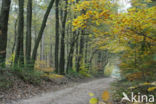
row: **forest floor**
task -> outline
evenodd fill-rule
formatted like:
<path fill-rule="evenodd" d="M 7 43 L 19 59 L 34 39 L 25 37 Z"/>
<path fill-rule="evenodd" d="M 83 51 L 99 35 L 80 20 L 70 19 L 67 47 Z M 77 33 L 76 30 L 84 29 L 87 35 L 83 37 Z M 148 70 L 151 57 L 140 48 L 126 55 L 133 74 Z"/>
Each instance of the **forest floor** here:
<path fill-rule="evenodd" d="M 83 81 L 82 81 L 75 83 L 70 83 L 69 85 L 59 88 L 59 90 L 53 89 L 47 93 L 43 93 L 43 94 L 32 97 L 28 99 L 21 100 L 17 102 L 12 103 L 14 104 L 88 104 L 90 98 L 88 94 L 90 93 L 94 93 L 96 95 L 94 96 L 100 97 L 104 90 L 108 90 L 110 87 L 111 82 L 113 82 L 113 79 L 111 78 L 98 78 L 98 79 Z"/>

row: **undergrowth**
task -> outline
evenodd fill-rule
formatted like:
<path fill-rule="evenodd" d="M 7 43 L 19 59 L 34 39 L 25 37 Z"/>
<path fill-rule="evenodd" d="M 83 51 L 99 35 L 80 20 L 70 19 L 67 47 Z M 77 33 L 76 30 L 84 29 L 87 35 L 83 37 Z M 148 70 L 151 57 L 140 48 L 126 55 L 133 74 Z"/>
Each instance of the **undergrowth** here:
<path fill-rule="evenodd" d="M 7 71 L 2 71 L 0 74 L 0 88 L 3 89 L 7 89 L 11 87 L 13 83 L 12 77 L 11 79 L 12 74 Z"/>
<path fill-rule="evenodd" d="M 43 73 L 40 71 L 33 70 L 29 70 L 23 69 L 25 70 L 15 70 L 16 75 L 25 82 L 28 83 L 35 85 L 39 85 L 41 82 L 41 77 Z"/>
<path fill-rule="evenodd" d="M 123 80 L 121 80 L 117 82 L 115 82 L 112 84 L 113 88 L 112 91 L 113 91 L 112 93 L 114 102 L 120 102 L 123 97 L 123 92 L 127 94 L 128 96 L 132 96 L 131 95 L 132 92 L 137 95 L 139 93 L 142 95 L 152 95 L 156 97 L 156 81 L 150 82 L 146 82 L 138 80 L 140 81 L 129 81 L 125 79 Z"/>
<path fill-rule="evenodd" d="M 34 85 L 39 85 L 41 83 L 43 72 L 34 70 L 30 70 L 23 68 L 14 68 L 10 69 L 1 69 L 0 76 L 0 89 L 6 89 L 11 88 L 16 80 L 21 80 L 25 82 L 26 83 L 28 83 Z"/>

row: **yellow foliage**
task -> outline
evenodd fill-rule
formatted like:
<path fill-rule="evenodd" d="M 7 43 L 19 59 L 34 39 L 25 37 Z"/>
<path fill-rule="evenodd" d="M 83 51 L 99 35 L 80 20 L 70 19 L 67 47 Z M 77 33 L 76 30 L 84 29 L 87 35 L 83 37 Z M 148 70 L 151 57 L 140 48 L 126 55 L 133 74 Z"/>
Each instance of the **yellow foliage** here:
<path fill-rule="evenodd" d="M 147 91 L 151 92 L 155 90 L 156 90 L 156 87 L 151 87 L 147 89 L 149 90 Z"/>
<path fill-rule="evenodd" d="M 45 74 L 42 76 L 47 77 L 53 79 L 64 78 L 64 76 L 63 75 L 53 74 Z"/>
<path fill-rule="evenodd" d="M 92 97 L 94 96 L 94 93 L 89 93 L 89 96 Z"/>
<path fill-rule="evenodd" d="M 7 65 L 11 65 L 12 64 L 10 63 L 15 61 L 15 53 L 13 53 L 8 60 L 7 59 L 5 64 Z"/>
<path fill-rule="evenodd" d="M 91 0 L 89 1 L 84 1 L 79 3 L 75 5 L 75 9 L 73 10 L 80 12 L 83 10 L 84 11 L 85 9 L 85 13 L 81 13 L 81 15 L 77 17 L 77 18 L 73 20 L 73 23 L 72 23 L 74 27 L 73 31 L 75 31 L 77 29 L 82 28 L 82 29 L 87 27 L 88 29 L 90 25 L 89 26 L 90 22 L 88 21 L 90 21 L 95 24 L 98 25 L 100 25 L 101 21 L 102 23 L 104 19 L 108 19 L 109 15 L 110 13 L 111 15 L 110 9 L 109 11 L 110 7 L 109 6 L 111 5 L 110 1 L 104 0 Z"/>
<path fill-rule="evenodd" d="M 68 3 L 72 3 L 76 0 L 68 0 Z"/>
<path fill-rule="evenodd" d="M 54 70 L 54 68 L 48 67 L 44 68 L 40 67 L 35 67 L 36 70 L 39 70 L 45 72 L 53 72 Z"/>
<path fill-rule="evenodd" d="M 104 50 L 107 49 L 114 53 L 120 52 L 123 51 L 128 50 L 129 47 L 126 44 L 130 41 L 134 43 L 140 43 L 143 39 L 146 34 L 146 41 L 150 43 L 153 43 L 156 39 L 154 36 L 152 31 L 155 29 L 156 17 L 156 7 L 146 8 L 138 9 L 140 8 L 135 8 L 135 7 L 128 10 L 128 13 L 119 13 L 119 14 L 111 12 L 111 6 L 113 9 L 113 4 L 106 0 L 92 0 L 88 1 L 85 1 L 81 2 L 76 5 L 77 11 L 81 12 L 81 10 L 85 10 L 85 13 L 80 13 L 82 14 L 75 19 L 74 18 L 73 23 L 72 23 L 74 27 L 73 31 L 74 31 L 80 28 L 82 29 L 86 29 L 94 33 L 92 34 L 96 37 L 89 37 L 92 38 L 96 38 L 91 42 L 95 44 L 93 44 L 93 48 L 98 46 L 100 50 Z M 101 25 L 111 26 L 109 31 L 105 31 L 97 27 Z M 140 0 L 132 0 L 132 3 L 140 3 Z M 143 3 L 152 2 L 149 0 L 144 0 Z M 144 33 L 144 34 L 141 33 L 145 32 Z M 107 33 L 109 34 L 104 34 Z"/>
<path fill-rule="evenodd" d="M 138 72 L 134 73 L 127 75 L 127 79 L 130 81 L 132 81 L 137 80 L 142 78 L 143 76 L 142 72 Z"/>
<path fill-rule="evenodd" d="M 110 96 L 108 91 L 104 91 L 102 95 L 102 97 L 103 101 L 107 102 L 109 100 Z"/>
<path fill-rule="evenodd" d="M 133 6 L 136 7 L 140 7 L 141 9 L 147 7 L 147 3 L 149 3 L 153 1 L 151 0 L 131 0 Z"/>
<path fill-rule="evenodd" d="M 47 72 L 53 72 L 55 69 L 51 67 L 47 66 L 47 65 L 46 61 L 37 60 L 35 64 L 35 69 L 40 71 Z"/>
<path fill-rule="evenodd" d="M 113 11 L 114 4 L 112 3 L 108 0 L 89 0 L 87 1 L 82 1 L 75 5 L 75 12 L 80 14 L 73 21 L 72 23 L 74 27 L 74 31 L 78 29 L 83 29 L 87 30 L 87 33 L 89 30 L 89 37 L 92 41 L 88 42 L 91 44 L 91 48 L 99 50 L 107 50 L 112 53 L 124 53 L 122 59 L 123 57 L 124 62 L 121 62 L 120 66 L 122 66 L 121 70 L 121 74 L 123 72 L 129 72 L 127 78 L 127 79 L 131 81 L 143 79 L 143 75 L 142 70 L 150 70 L 149 66 L 152 60 L 150 61 L 146 61 L 147 58 L 156 52 L 154 47 L 156 42 L 156 37 L 155 33 L 156 29 L 156 6 L 150 7 L 146 5 L 152 1 L 150 0 L 131 0 L 133 7 L 126 12 L 122 13 Z M 152 75 L 145 72 L 144 74 L 148 75 Z M 131 69 L 133 74 L 129 74 Z M 144 47 L 142 43 L 146 44 L 144 45 Z"/>
<path fill-rule="evenodd" d="M 156 20 L 156 16 L 155 18 L 156 12 L 156 7 L 152 7 L 150 8 L 139 9 L 133 8 L 128 10 L 130 11 L 127 13 L 121 13 L 119 17 L 119 15 L 111 15 L 111 19 L 113 19 L 110 21 L 114 21 L 113 24 L 114 24 L 112 28 L 112 33 L 117 35 L 120 40 L 123 41 L 125 40 L 120 39 L 124 37 L 127 40 L 134 40 L 134 38 L 136 42 L 139 42 L 143 40 L 144 35 L 146 35 L 149 40 L 147 41 L 151 42 L 151 40 L 156 40 L 154 39 L 156 38 L 151 35 L 152 34 L 152 30 L 156 29 L 155 28 L 155 24 L 154 24 Z M 152 37 L 153 39 L 150 38 Z"/>
<path fill-rule="evenodd" d="M 136 87 L 137 86 L 132 86 L 127 89 L 135 89 Z"/>
<path fill-rule="evenodd" d="M 146 82 L 141 85 L 151 85 L 151 83 Z"/>
<path fill-rule="evenodd" d="M 135 89 L 142 86 L 152 86 L 154 87 L 150 87 L 146 90 L 150 92 L 151 92 L 155 90 L 156 90 L 156 86 L 155 82 L 150 82 L 152 83 L 146 82 L 145 83 L 141 83 L 135 86 L 132 86 L 127 89 L 132 89 L 130 90 Z"/>
<path fill-rule="evenodd" d="M 98 99 L 96 98 L 91 98 L 89 102 L 91 104 L 97 104 L 98 103 Z"/>

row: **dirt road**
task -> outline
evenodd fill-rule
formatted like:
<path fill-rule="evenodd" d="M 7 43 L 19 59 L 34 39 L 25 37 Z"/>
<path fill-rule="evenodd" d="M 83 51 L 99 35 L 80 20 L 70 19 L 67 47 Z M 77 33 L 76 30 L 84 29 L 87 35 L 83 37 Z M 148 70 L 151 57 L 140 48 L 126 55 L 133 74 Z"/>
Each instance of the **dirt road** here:
<path fill-rule="evenodd" d="M 96 94 L 95 95 L 99 97 L 100 95 L 101 97 L 102 92 L 107 89 L 109 88 L 110 84 L 113 80 L 112 78 L 101 78 L 103 79 L 99 79 L 91 81 L 86 83 L 82 83 L 69 88 L 67 88 L 57 91 L 52 91 L 48 93 L 40 95 L 41 96 L 37 96 L 30 99 L 20 101 L 18 104 L 88 104 L 90 98 L 88 94 L 88 93 L 92 92 Z"/>

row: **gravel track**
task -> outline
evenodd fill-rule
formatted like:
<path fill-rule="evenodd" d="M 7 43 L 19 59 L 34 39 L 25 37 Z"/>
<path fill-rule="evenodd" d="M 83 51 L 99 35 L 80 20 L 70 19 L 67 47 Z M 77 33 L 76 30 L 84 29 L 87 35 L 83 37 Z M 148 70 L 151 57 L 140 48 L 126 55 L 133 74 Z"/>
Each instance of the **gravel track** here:
<path fill-rule="evenodd" d="M 18 101 L 20 102 L 15 104 L 88 104 L 90 98 L 88 94 L 88 93 L 92 92 L 96 94 L 95 95 L 99 97 L 100 95 L 101 97 L 102 92 L 110 87 L 110 83 L 114 80 L 111 78 L 100 78 L 102 79 L 98 79 L 83 83 L 82 83 L 75 85 L 71 86 L 73 87 L 63 89 L 56 91 L 52 91 L 48 93 L 47 93 L 37 96 L 34 97 L 29 99 Z"/>

